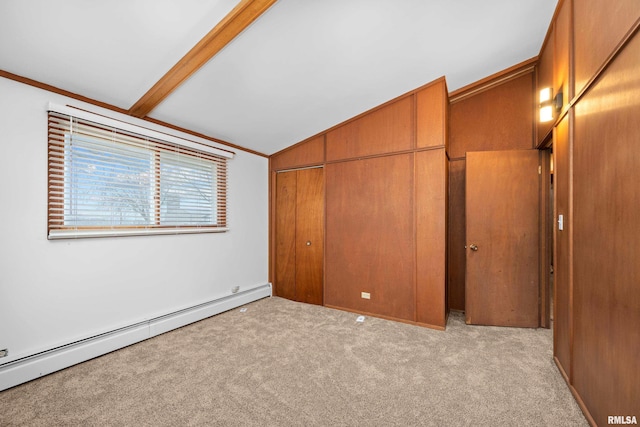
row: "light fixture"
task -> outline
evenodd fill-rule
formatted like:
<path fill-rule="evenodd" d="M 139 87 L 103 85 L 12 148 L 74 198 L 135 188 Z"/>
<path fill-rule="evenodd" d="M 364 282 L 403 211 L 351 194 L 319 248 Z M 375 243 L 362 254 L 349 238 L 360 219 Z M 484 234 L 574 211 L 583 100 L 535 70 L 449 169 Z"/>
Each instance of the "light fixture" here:
<path fill-rule="evenodd" d="M 547 87 L 540 90 L 539 95 L 539 118 L 540 122 L 548 122 L 554 120 L 555 114 L 561 110 L 563 102 L 562 92 L 560 92 L 553 98 L 553 91 L 551 87 Z"/>
<path fill-rule="evenodd" d="M 552 89 L 551 87 L 547 87 L 542 89 L 541 88 L 539 95 L 539 100 L 540 104 L 551 100 L 552 96 Z"/>

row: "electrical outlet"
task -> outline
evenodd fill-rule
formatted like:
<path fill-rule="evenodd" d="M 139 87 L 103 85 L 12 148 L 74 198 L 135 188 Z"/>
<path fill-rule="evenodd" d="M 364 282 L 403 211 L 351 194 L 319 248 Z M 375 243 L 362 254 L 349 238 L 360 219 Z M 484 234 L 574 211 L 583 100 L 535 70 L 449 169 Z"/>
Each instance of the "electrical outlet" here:
<path fill-rule="evenodd" d="M 1 350 L 0 351 L 0 357 L 7 357 L 9 353 L 8 354 L 8 349 L 3 349 Z"/>
<path fill-rule="evenodd" d="M 371 299 L 371 296 L 369 292 L 361 292 L 361 298 L 366 299 Z"/>

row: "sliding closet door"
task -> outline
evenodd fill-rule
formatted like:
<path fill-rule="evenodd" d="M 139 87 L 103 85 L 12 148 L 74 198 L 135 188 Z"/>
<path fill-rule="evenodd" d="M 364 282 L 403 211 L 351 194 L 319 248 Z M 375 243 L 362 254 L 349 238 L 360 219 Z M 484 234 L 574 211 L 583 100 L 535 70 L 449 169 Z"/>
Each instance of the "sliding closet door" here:
<path fill-rule="evenodd" d="M 276 258 L 275 295 L 289 299 L 319 305 L 323 305 L 324 208 L 324 180 L 322 167 L 277 173 L 276 181 Z"/>

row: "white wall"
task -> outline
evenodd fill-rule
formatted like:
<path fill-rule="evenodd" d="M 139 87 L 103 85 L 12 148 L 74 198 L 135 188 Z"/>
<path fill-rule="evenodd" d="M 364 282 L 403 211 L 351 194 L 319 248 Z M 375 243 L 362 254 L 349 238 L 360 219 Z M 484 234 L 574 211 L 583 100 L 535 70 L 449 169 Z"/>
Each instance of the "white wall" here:
<path fill-rule="evenodd" d="M 244 291 L 268 282 L 268 159 L 236 150 L 236 155 L 229 163 L 228 221 L 230 229 L 228 233 L 83 239 L 47 241 L 47 105 L 49 101 L 84 108 L 118 118 L 117 114 L 55 94 L 0 77 L 0 349 L 9 348 L 9 357 L 0 359 L 0 364 L 175 311 L 230 295 L 232 287 L 238 285 Z M 146 127 L 162 128 L 144 123 Z"/>

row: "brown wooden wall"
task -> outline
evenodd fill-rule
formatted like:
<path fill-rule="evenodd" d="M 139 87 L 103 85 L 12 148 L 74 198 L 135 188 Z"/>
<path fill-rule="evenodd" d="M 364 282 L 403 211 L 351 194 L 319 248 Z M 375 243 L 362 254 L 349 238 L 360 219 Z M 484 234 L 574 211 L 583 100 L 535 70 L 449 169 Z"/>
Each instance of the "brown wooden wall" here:
<path fill-rule="evenodd" d="M 447 148 L 448 130 L 448 97 L 445 80 L 441 78 L 278 153 L 270 158 L 270 172 L 295 168 L 322 165 L 325 171 L 325 236 L 324 305 L 444 329 L 446 322 L 446 254 L 448 166 Z M 362 299 L 361 292 L 369 292 L 371 299 Z M 272 201 L 276 200 L 278 194 L 271 194 Z M 271 247 L 272 253 L 276 245 L 272 239 Z"/>
<path fill-rule="evenodd" d="M 448 280 L 448 305 L 450 309 L 465 310 L 465 211 L 473 207 L 465 207 L 465 154 L 469 151 L 485 151 L 531 149 L 533 145 L 533 117 L 534 61 L 528 61 L 481 82 L 451 94 L 450 117 L 450 155 L 451 159 L 449 177 L 449 218 L 448 249 L 449 253 Z"/>
<path fill-rule="evenodd" d="M 636 213 L 640 202 L 640 154 L 638 143 L 640 119 L 640 3 L 634 0 L 607 2 L 596 0 L 560 1 L 540 56 L 538 88 L 552 86 L 555 94 L 561 90 L 565 95 L 565 102 L 555 121 L 547 126 L 553 130 L 555 200 L 554 221 L 555 252 L 554 263 L 554 354 L 556 362 L 588 419 L 592 425 L 607 425 L 610 415 L 640 416 L 640 261 L 640 216 Z M 564 230 L 558 230 L 557 221 L 559 215 L 564 215 Z M 538 142 L 544 138 L 544 126 L 538 126 Z"/>

